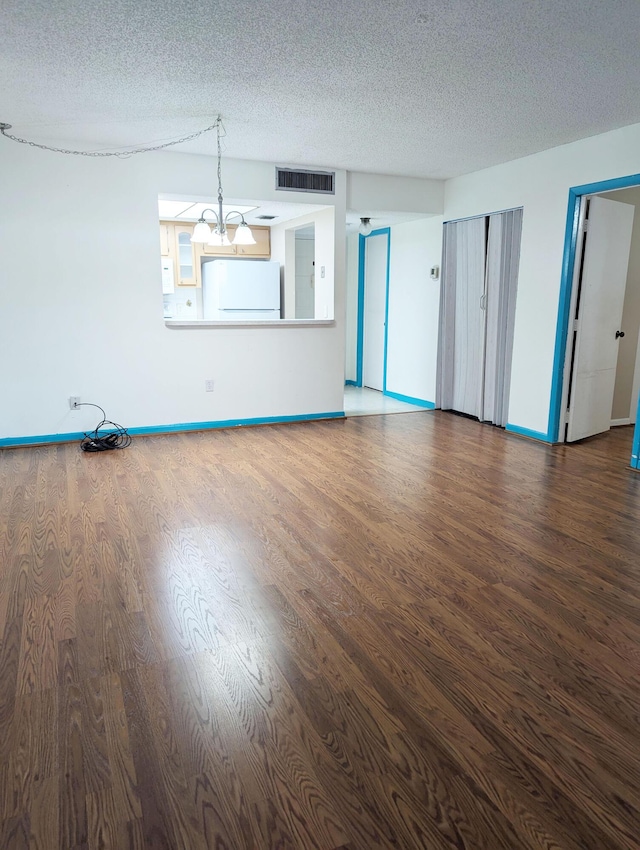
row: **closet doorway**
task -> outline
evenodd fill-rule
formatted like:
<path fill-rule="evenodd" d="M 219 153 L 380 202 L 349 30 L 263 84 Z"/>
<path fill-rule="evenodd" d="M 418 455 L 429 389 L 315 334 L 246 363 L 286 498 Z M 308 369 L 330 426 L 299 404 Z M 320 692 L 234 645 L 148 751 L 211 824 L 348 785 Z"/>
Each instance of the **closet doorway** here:
<path fill-rule="evenodd" d="M 436 406 L 461 413 L 503 427 L 507 424 L 516 297 L 522 223 L 522 208 L 444 224 L 443 236 L 443 267 L 441 297 L 438 384 Z"/>
<path fill-rule="evenodd" d="M 388 319 L 389 254 L 390 244 L 390 230 L 386 228 L 374 232 L 363 239 L 364 245 L 362 302 L 363 306 L 362 327 L 362 368 L 360 385 L 382 392 L 386 390 L 387 323 Z"/>

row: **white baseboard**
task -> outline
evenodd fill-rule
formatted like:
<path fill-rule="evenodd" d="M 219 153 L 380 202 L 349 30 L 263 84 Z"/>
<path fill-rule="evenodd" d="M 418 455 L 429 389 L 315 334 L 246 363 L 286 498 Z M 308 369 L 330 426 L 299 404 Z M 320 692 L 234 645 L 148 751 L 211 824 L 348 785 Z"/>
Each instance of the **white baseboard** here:
<path fill-rule="evenodd" d="M 617 419 L 611 420 L 611 427 L 615 427 L 628 425 L 632 424 L 630 418 L 623 418 L 621 419 Z"/>

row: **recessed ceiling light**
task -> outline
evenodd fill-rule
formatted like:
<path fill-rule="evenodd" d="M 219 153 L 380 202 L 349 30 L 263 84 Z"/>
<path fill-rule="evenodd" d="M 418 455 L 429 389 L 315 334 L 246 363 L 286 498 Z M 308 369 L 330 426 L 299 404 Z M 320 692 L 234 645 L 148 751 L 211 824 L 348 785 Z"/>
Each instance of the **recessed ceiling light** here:
<path fill-rule="evenodd" d="M 203 202 L 168 200 L 158 199 L 159 217 L 162 219 L 196 220 L 200 218 L 203 210 L 209 208 L 217 208 L 217 202 Z M 245 214 L 258 208 L 257 206 L 251 205 L 252 206 L 234 204 L 228 205 L 223 205 L 223 214 L 227 214 L 232 210 L 242 214 Z M 233 224 L 233 217 L 229 220 Z"/>
<path fill-rule="evenodd" d="M 174 218 L 194 206 L 194 201 L 184 201 L 166 200 L 158 199 L 158 205 L 160 218 Z"/>
<path fill-rule="evenodd" d="M 192 219 L 197 220 L 202 214 L 203 210 L 212 208 L 217 209 L 217 202 L 215 205 L 210 202 L 206 203 L 195 203 L 181 213 L 175 216 L 180 219 Z M 236 204 L 223 204 L 223 215 L 226 216 L 229 212 L 233 211 L 244 214 L 256 209 L 256 206 L 244 206 Z"/>

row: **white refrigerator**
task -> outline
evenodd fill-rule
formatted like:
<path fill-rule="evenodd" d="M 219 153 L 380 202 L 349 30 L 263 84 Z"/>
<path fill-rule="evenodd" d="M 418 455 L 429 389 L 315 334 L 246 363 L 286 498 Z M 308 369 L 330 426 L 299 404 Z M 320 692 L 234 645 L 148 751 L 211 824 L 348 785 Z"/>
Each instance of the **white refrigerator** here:
<path fill-rule="evenodd" d="M 259 260 L 225 260 L 212 260 L 203 264 L 202 280 L 203 292 L 203 316 L 204 320 L 235 321 L 275 320 L 280 318 L 280 266 L 278 262 Z"/>

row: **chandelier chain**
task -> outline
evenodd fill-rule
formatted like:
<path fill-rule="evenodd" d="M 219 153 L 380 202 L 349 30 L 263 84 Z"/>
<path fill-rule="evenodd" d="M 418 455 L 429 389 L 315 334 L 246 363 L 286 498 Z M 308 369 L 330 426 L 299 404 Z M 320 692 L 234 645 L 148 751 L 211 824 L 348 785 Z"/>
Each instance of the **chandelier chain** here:
<path fill-rule="evenodd" d="M 220 180 L 220 157 L 221 153 L 220 138 L 221 117 L 219 115 L 213 124 L 201 130 L 175 140 L 151 146 L 138 147 L 122 151 L 84 151 L 60 148 L 42 144 L 18 137 L 7 132 L 10 125 L 0 123 L 0 132 L 3 136 L 16 142 L 47 151 L 70 155 L 93 157 L 109 157 L 126 158 L 136 154 L 161 150 L 173 146 L 193 140 L 208 132 L 217 129 L 218 135 L 218 176 Z"/>
<path fill-rule="evenodd" d="M 217 123 L 217 156 L 218 160 L 217 165 L 218 187 L 219 195 L 219 200 L 221 200 L 223 195 L 222 185 L 221 180 L 221 158 L 222 154 L 221 141 L 221 133 L 222 123 L 219 116 Z"/>

